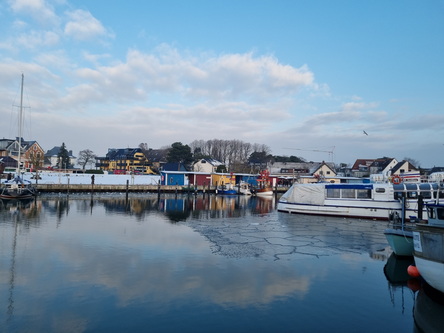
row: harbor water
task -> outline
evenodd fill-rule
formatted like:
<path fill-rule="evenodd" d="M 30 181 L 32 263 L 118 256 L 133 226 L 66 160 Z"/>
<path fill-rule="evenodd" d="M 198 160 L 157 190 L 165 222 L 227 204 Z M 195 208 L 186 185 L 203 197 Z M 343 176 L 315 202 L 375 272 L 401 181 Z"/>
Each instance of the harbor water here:
<path fill-rule="evenodd" d="M 443 331 L 444 307 L 416 281 L 408 277 L 406 269 L 413 259 L 396 258 L 391 254 L 383 232 L 388 222 L 367 220 L 293 215 L 277 212 L 274 198 L 204 195 L 113 194 L 77 195 L 46 195 L 29 202 L 2 202 L 0 208 L 0 332 L 420 332 Z"/>

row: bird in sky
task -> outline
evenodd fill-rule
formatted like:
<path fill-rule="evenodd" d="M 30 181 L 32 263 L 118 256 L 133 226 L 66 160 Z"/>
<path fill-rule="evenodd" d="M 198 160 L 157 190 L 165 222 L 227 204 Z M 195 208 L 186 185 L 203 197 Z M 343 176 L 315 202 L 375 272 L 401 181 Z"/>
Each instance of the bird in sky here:
<path fill-rule="evenodd" d="M 363 129 L 363 133 L 368 136 L 368 133 L 364 130 Z"/>

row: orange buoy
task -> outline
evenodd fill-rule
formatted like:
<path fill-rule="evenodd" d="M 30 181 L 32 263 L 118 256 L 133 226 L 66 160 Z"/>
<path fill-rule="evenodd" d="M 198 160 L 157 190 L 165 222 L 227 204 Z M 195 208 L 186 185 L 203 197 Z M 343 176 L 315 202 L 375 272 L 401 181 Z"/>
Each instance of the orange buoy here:
<path fill-rule="evenodd" d="M 407 272 L 410 276 L 415 277 L 419 277 L 420 275 L 420 273 L 416 266 L 412 265 L 409 265 L 407 269 Z"/>

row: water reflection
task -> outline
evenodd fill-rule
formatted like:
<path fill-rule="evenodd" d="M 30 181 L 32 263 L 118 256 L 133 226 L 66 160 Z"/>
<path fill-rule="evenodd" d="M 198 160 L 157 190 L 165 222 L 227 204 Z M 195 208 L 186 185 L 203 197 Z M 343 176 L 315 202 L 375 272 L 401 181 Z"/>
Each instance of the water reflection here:
<path fill-rule="evenodd" d="M 424 332 L 431 333 L 440 333 L 444 332 L 444 294 L 425 284 L 424 288 L 419 290 L 416 297 L 414 312 L 415 328 L 414 332 L 420 333 Z"/>
<path fill-rule="evenodd" d="M 107 212 L 114 214 L 121 214 L 135 216 L 140 221 L 152 212 L 162 212 L 173 223 L 184 221 L 191 217 L 199 219 L 218 218 L 233 218 L 245 216 L 253 214 L 266 214 L 272 211 L 274 206 L 274 198 L 253 198 L 249 196 L 227 196 L 205 195 L 167 195 L 163 196 L 153 195 L 149 195 L 133 197 L 117 196 L 95 196 L 90 201 L 88 196 L 76 195 L 78 196 L 49 196 L 38 198 L 48 213 L 56 215 L 60 221 L 69 214 L 70 206 L 74 201 L 78 210 L 92 214 L 95 207 L 103 206 Z"/>
<path fill-rule="evenodd" d="M 399 301 L 403 314 L 405 310 L 405 296 L 414 299 L 414 292 L 420 288 L 420 284 L 419 280 L 410 276 L 407 271 L 408 267 L 414 263 L 413 257 L 396 256 L 393 252 L 388 259 L 384 267 L 384 274 L 388 282 L 388 287 L 390 300 L 395 307 Z"/>
<path fill-rule="evenodd" d="M 0 225 L 0 276 L 9 277 L 1 282 L 0 297 L 2 308 L 0 323 L 8 331 L 56 332 L 65 331 L 145 331 L 148 326 L 155 332 L 188 331 L 261 331 L 265 332 L 304 331 L 330 331 L 332 326 L 339 331 L 353 331 L 357 327 L 371 327 L 373 331 L 406 331 L 404 327 L 413 327 L 412 321 L 397 318 L 386 298 L 385 284 L 375 283 L 386 277 L 381 273 L 386 243 L 383 231 L 386 225 L 380 222 L 283 214 L 274 211 L 274 199 L 213 196 L 163 196 L 151 195 L 132 197 L 103 195 L 94 197 L 74 195 L 69 198 L 61 196 L 40 197 L 29 206 L 0 209 L 4 221 Z M 378 322 L 367 310 L 376 309 Z"/>

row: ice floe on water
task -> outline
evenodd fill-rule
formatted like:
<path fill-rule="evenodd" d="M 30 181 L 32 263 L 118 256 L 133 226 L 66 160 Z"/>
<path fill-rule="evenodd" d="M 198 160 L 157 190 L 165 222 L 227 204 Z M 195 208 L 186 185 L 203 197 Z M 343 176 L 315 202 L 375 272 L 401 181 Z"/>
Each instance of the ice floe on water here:
<path fill-rule="evenodd" d="M 185 223 L 209 240 L 212 253 L 232 258 L 254 258 L 269 260 L 293 259 L 304 257 L 321 257 L 348 254 L 367 254 L 373 257 L 377 257 L 377 253 L 387 252 L 387 243 L 383 232 L 386 227 L 386 223 L 379 221 L 298 215 L 291 215 L 274 211 L 260 222 L 251 222 L 258 216 L 247 216 L 240 218 L 226 219 L 217 223 L 211 220 L 192 220 Z"/>

